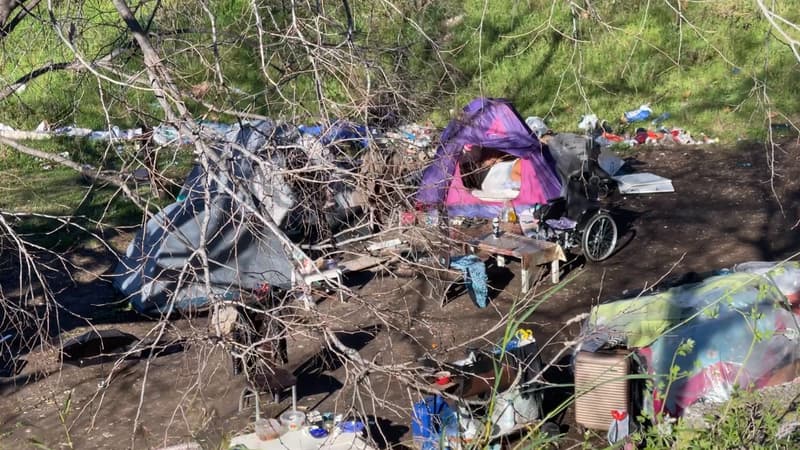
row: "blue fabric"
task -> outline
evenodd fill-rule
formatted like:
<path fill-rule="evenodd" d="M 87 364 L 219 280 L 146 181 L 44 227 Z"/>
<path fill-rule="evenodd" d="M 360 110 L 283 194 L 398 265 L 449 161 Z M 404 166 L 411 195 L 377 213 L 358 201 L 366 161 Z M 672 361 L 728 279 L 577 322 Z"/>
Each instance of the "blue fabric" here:
<path fill-rule="evenodd" d="M 504 207 L 502 203 L 486 203 L 479 205 L 448 205 L 447 207 L 448 217 L 455 217 L 482 218 L 488 219 L 499 217 L 502 215 L 502 211 Z M 537 208 L 541 206 L 537 204 L 525 205 L 527 204 L 515 204 L 514 207 L 515 211 L 524 211 L 533 208 Z"/>
<path fill-rule="evenodd" d="M 300 125 L 298 129 L 300 133 L 313 136 L 320 137 L 323 144 L 328 145 L 342 141 L 353 141 L 363 148 L 367 147 L 369 144 L 367 129 L 365 125 L 359 125 L 345 121 L 337 121 L 330 126 L 327 130 L 321 125 Z"/>
<path fill-rule="evenodd" d="M 467 255 L 451 259 L 450 267 L 454 269 L 459 269 L 463 271 L 468 284 L 468 291 L 479 308 L 484 308 L 487 306 L 488 292 L 487 277 L 485 267 L 485 263 L 475 255 Z"/>
<path fill-rule="evenodd" d="M 412 434 L 414 439 L 420 446 L 422 450 L 437 450 L 446 446 L 448 441 L 445 437 L 448 433 L 457 432 L 457 426 L 458 420 L 455 413 L 442 397 L 438 396 L 432 396 L 413 404 L 412 423 Z"/>

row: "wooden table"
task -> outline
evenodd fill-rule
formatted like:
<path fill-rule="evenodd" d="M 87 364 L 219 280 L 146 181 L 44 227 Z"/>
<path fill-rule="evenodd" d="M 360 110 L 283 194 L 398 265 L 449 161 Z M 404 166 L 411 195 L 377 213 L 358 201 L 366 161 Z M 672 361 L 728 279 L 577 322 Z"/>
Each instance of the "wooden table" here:
<path fill-rule="evenodd" d="M 242 445 L 251 450 L 377 450 L 369 444 L 359 435 L 354 433 L 343 433 L 336 431 L 326 438 L 317 439 L 310 436 L 308 432 L 308 427 L 304 427 L 298 430 L 289 431 L 279 438 L 262 442 L 255 433 L 247 434 L 235 437 L 230 441 L 230 447 Z"/>
<path fill-rule="evenodd" d="M 524 295 L 529 291 L 531 282 L 531 272 L 535 266 L 550 263 L 551 271 L 551 278 L 553 283 L 559 283 L 559 261 L 566 261 L 563 249 L 557 244 L 552 242 L 538 240 L 512 233 L 502 232 L 498 238 L 491 233 L 486 234 L 474 242 L 478 249 L 496 256 L 499 266 L 504 267 L 506 257 L 520 259 L 522 268 L 521 279 L 522 284 L 521 291 Z"/>

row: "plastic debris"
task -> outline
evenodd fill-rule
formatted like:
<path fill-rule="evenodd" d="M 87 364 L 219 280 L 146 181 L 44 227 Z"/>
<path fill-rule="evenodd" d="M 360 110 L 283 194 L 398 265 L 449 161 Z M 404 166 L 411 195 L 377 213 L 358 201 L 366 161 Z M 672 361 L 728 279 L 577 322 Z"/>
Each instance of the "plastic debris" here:
<path fill-rule="evenodd" d="M 670 113 L 666 112 L 664 112 L 651 122 L 651 124 L 655 127 L 659 126 L 662 123 L 671 117 Z"/>
<path fill-rule="evenodd" d="M 530 116 L 525 121 L 528 126 L 531 130 L 537 137 L 541 138 L 541 136 L 545 134 L 549 129 L 544 120 L 540 118 L 535 116 Z"/>
<path fill-rule="evenodd" d="M 612 421 L 607 434 L 607 441 L 612 445 L 625 438 L 629 435 L 629 414 L 625 411 L 611 410 Z"/>
<path fill-rule="evenodd" d="M 630 123 L 642 121 L 646 120 L 652 115 L 652 110 L 648 104 L 643 104 L 637 109 L 625 112 L 622 118 L 622 123 Z"/>
<path fill-rule="evenodd" d="M 585 131 L 589 131 L 595 129 L 598 123 L 598 118 L 595 114 L 583 115 L 577 127 Z"/>

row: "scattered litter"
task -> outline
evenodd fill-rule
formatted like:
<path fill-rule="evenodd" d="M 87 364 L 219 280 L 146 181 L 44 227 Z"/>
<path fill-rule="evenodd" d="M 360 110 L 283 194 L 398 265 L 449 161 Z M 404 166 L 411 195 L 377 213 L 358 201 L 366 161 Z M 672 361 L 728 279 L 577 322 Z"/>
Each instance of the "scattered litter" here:
<path fill-rule="evenodd" d="M 40 133 L 49 132 L 50 130 L 50 126 L 48 122 L 47 121 L 43 121 L 36 127 L 35 131 Z"/>
<path fill-rule="evenodd" d="M 598 163 L 603 170 L 608 174 L 612 176 L 616 175 L 625 164 L 624 160 L 611 151 L 607 149 L 603 149 L 598 156 Z"/>
<path fill-rule="evenodd" d="M 73 126 L 68 126 L 64 127 L 56 128 L 52 133 L 58 136 L 79 137 L 84 137 L 90 135 L 92 132 L 92 130 L 87 128 L 81 128 Z"/>
<path fill-rule="evenodd" d="M 598 118 L 595 114 L 583 115 L 578 125 L 578 128 L 585 131 L 589 131 L 594 130 L 597 126 L 598 122 Z"/>
<path fill-rule="evenodd" d="M 671 180 L 651 173 L 644 172 L 630 174 L 613 176 L 612 178 L 618 183 L 619 192 L 623 194 L 636 194 L 659 193 L 665 193 L 674 192 L 674 188 Z"/>
<path fill-rule="evenodd" d="M 143 130 L 141 128 L 131 129 L 121 129 L 116 126 L 112 126 L 109 130 L 103 130 L 93 131 L 87 136 L 91 140 L 107 141 L 110 140 L 131 140 L 135 139 L 143 134 Z"/>
<path fill-rule="evenodd" d="M 401 239 L 390 239 L 392 240 L 377 242 L 367 247 L 367 251 L 371 252 L 399 246 L 403 243 Z"/>
<path fill-rule="evenodd" d="M 607 441 L 612 445 L 625 438 L 629 435 L 629 415 L 627 411 L 611 410 L 612 421 L 607 434 Z"/>
<path fill-rule="evenodd" d="M 664 112 L 651 122 L 651 126 L 657 127 L 662 123 L 671 117 L 670 113 L 668 112 Z"/>
<path fill-rule="evenodd" d="M 549 129 L 544 120 L 540 118 L 535 116 L 530 116 L 525 121 L 528 126 L 534 133 L 537 137 L 541 138 Z"/>
<path fill-rule="evenodd" d="M 203 448 L 201 445 L 195 442 L 188 442 L 190 443 L 185 443 L 173 445 L 172 446 L 159 448 L 158 450 L 202 450 Z"/>
<path fill-rule="evenodd" d="M 647 120 L 652 114 L 652 110 L 648 104 L 643 104 L 638 108 L 634 110 L 628 111 L 624 113 L 621 119 L 622 123 L 632 123 Z"/>

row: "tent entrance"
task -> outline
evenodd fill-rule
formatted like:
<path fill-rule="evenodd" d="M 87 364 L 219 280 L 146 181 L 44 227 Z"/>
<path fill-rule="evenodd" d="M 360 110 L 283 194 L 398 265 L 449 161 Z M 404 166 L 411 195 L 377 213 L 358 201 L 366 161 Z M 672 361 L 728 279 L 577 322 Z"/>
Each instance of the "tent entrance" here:
<path fill-rule="evenodd" d="M 466 145 L 459 159 L 458 168 L 462 184 L 473 196 L 486 201 L 499 201 L 516 199 L 520 193 L 522 178 L 522 160 L 507 153 L 491 148 Z"/>

